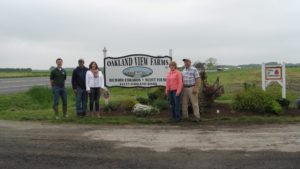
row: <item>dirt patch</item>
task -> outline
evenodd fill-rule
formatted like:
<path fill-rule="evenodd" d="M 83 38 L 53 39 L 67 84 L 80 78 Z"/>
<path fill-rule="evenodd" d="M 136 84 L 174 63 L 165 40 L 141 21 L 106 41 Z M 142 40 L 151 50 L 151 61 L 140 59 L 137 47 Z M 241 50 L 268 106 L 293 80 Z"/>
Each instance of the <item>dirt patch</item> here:
<path fill-rule="evenodd" d="M 111 141 L 116 142 L 117 147 L 132 147 L 147 148 L 159 152 L 164 152 L 179 148 L 204 151 L 219 150 L 242 151 L 263 151 L 267 150 L 271 151 L 294 152 L 300 152 L 300 125 L 287 125 L 289 126 L 268 127 L 264 126 L 238 127 L 232 127 L 214 128 L 210 129 L 206 128 L 203 129 L 199 128 L 179 128 L 175 126 L 171 127 L 119 127 L 90 131 L 83 134 L 84 137 L 87 137 L 93 140 L 106 141 Z"/>

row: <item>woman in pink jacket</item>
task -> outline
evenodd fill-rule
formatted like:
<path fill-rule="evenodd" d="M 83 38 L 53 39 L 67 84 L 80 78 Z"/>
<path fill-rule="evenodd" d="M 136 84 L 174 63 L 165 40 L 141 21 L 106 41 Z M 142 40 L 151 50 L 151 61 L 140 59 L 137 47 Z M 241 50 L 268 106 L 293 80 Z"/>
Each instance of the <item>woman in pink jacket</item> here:
<path fill-rule="evenodd" d="M 166 88 L 165 92 L 166 94 L 169 98 L 171 106 L 172 112 L 172 118 L 177 122 L 179 122 L 181 120 L 180 109 L 180 95 L 182 90 L 183 84 L 182 80 L 182 76 L 181 72 L 177 69 L 177 65 L 176 62 L 172 61 L 169 65 L 170 69 L 166 77 Z"/>

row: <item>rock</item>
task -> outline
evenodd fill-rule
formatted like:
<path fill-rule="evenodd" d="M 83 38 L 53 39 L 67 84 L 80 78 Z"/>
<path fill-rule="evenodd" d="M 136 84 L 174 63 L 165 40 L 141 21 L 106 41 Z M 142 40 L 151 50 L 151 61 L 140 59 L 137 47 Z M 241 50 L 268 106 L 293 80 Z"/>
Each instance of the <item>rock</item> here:
<path fill-rule="evenodd" d="M 145 105 L 139 103 L 135 105 L 132 111 L 136 116 L 141 116 L 143 117 L 156 114 L 159 114 L 159 110 L 158 109 L 151 106 Z"/>
<path fill-rule="evenodd" d="M 300 109 L 300 99 L 297 99 L 295 103 L 297 108 Z"/>

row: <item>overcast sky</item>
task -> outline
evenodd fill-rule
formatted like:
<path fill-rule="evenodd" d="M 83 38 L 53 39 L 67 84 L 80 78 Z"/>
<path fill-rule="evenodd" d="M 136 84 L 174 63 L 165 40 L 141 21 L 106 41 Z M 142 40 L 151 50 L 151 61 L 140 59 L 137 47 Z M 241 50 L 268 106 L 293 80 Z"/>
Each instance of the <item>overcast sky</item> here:
<path fill-rule="evenodd" d="M 48 69 L 51 65 L 55 65 L 55 58 L 60 57 L 64 58 L 64 67 L 72 67 L 76 66 L 78 58 L 83 58 L 88 62 L 95 60 L 102 65 L 103 57 L 102 49 L 106 45 L 109 55 L 115 57 L 138 53 L 154 55 L 168 55 L 168 50 L 173 48 L 173 58 L 181 64 L 182 57 L 189 57 L 193 60 L 205 61 L 209 57 L 216 57 L 219 64 L 238 64 L 259 63 L 271 61 L 300 62 L 300 0 L 294 0 L 0 0 L 0 67 L 30 67 L 36 69 Z"/>

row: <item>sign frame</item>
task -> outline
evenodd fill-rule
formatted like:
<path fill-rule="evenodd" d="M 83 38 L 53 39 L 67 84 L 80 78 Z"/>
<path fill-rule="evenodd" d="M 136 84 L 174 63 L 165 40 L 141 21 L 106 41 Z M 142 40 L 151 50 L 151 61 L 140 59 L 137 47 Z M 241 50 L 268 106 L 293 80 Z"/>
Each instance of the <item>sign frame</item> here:
<path fill-rule="evenodd" d="M 266 65 L 264 62 L 262 65 L 262 89 L 265 91 L 268 86 L 273 82 L 276 82 L 280 84 L 282 88 L 282 98 L 286 98 L 286 68 L 285 63 L 283 63 L 280 65 Z M 278 72 L 279 74 L 278 76 L 277 73 L 273 73 L 276 75 L 273 75 L 267 74 L 273 70 L 274 72 L 274 70 L 276 71 L 281 70 Z M 274 76 L 276 77 L 271 78 L 268 76 Z"/>
<path fill-rule="evenodd" d="M 104 83 L 105 87 L 114 88 L 112 87 L 128 88 L 148 88 L 161 87 L 165 87 L 165 85 L 148 86 L 139 85 L 131 86 L 120 86 L 122 85 L 116 86 L 108 86 L 107 83 L 107 72 L 106 74 L 107 69 L 105 60 L 108 59 L 120 59 L 129 57 L 140 56 L 148 57 L 153 58 L 169 58 L 171 63 L 172 59 L 172 57 L 170 56 L 153 56 L 146 54 L 129 54 L 131 55 L 127 55 L 119 57 L 104 57 L 103 64 L 104 62 Z M 165 78 L 164 76 L 163 78 Z"/>

